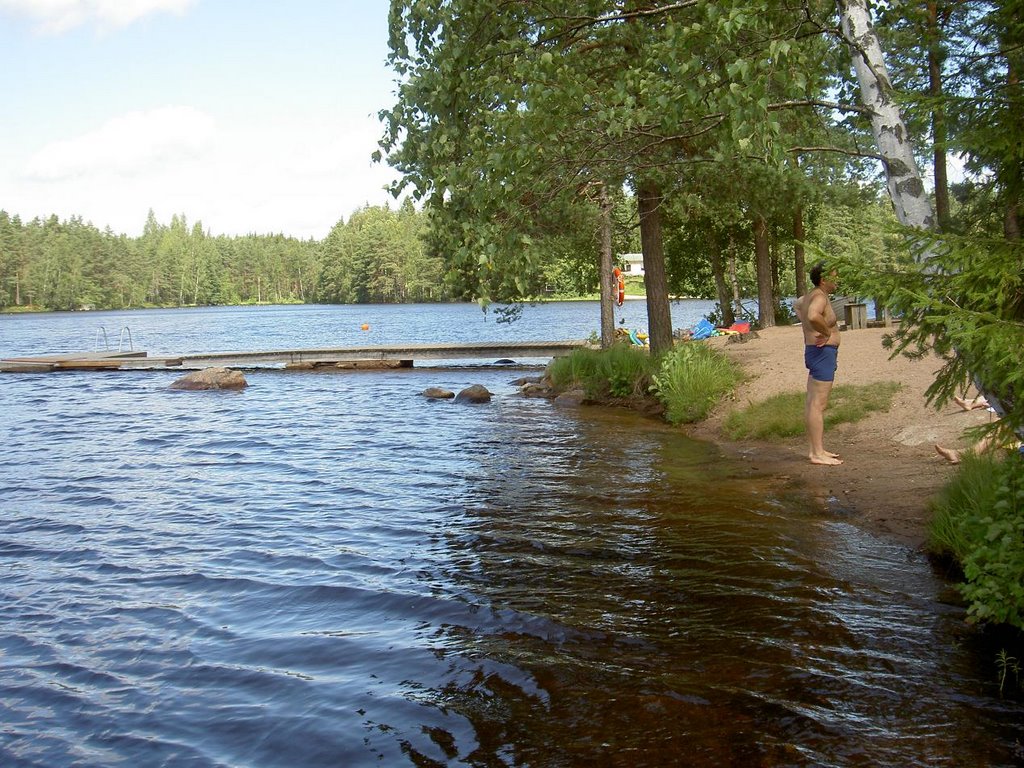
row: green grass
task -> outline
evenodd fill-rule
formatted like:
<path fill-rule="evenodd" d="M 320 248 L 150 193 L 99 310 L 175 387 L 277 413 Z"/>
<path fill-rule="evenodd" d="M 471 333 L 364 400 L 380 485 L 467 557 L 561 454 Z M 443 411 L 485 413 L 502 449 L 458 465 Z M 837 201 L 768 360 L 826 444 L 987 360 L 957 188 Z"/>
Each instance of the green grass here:
<path fill-rule="evenodd" d="M 996 477 L 998 473 L 997 461 L 992 453 L 978 455 L 972 452 L 964 452 L 956 474 L 943 488 L 932 502 L 933 517 L 929 527 L 928 549 L 934 554 L 951 558 L 958 564 L 962 564 L 971 551 L 973 542 L 984 539 L 984 526 L 981 522 L 996 502 Z"/>
<path fill-rule="evenodd" d="M 742 378 L 739 370 L 724 354 L 696 341 L 682 345 L 658 359 L 652 358 L 646 349 L 620 343 L 606 350 L 580 349 L 552 362 L 548 374 L 555 389 L 582 388 L 590 400 L 620 400 L 650 401 L 655 395 L 665 407 L 665 419 L 674 424 L 696 421 L 705 417 L 712 407 L 730 392 Z"/>
<path fill-rule="evenodd" d="M 665 417 L 671 424 L 690 423 L 704 419 L 715 405 L 732 392 L 742 379 L 740 369 L 723 353 L 699 342 L 688 342 L 676 348 L 662 358 L 658 372 L 652 379 L 653 389 L 665 406 Z"/>
<path fill-rule="evenodd" d="M 567 356 L 555 359 L 550 366 L 548 373 L 554 386 L 562 391 L 576 387 L 582 388 L 590 399 L 615 398 L 623 399 L 646 396 L 655 364 L 646 350 L 626 344 L 616 344 L 606 350 L 577 349 Z"/>
<path fill-rule="evenodd" d="M 928 548 L 934 553 L 952 557 L 962 568 L 964 580 L 959 589 L 968 603 L 968 615 L 971 620 L 998 625 L 1005 624 L 1024 631 L 1024 457 L 1016 451 L 995 450 L 979 455 L 972 452 L 965 453 L 957 473 L 933 501 L 934 517 L 929 529 Z"/>
<path fill-rule="evenodd" d="M 780 394 L 732 413 L 727 417 L 724 427 L 728 435 L 734 439 L 763 439 L 784 438 L 803 434 L 805 430 L 804 414 L 805 392 Z M 888 410 L 901 386 L 898 382 L 890 381 L 867 385 L 841 385 L 834 388 L 830 395 L 828 408 L 825 413 L 825 425 L 827 429 L 839 424 L 857 422 L 873 412 Z"/>

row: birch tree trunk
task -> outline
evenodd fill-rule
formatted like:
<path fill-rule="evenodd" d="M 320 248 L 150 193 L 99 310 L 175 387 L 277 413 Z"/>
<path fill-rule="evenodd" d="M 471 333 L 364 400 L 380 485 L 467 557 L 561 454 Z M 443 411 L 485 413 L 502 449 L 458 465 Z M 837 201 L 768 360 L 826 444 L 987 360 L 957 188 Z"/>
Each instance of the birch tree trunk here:
<path fill-rule="evenodd" d="M 855 72 L 860 86 L 861 100 L 869 112 L 873 135 L 885 169 L 888 189 L 899 222 L 906 226 L 928 230 L 934 228 L 934 213 L 917 164 L 907 129 L 899 109 L 893 98 L 893 90 L 878 37 L 872 23 L 866 0 L 837 0 L 842 32 L 850 48 Z M 927 254 L 918 254 L 919 258 L 927 258 Z"/>

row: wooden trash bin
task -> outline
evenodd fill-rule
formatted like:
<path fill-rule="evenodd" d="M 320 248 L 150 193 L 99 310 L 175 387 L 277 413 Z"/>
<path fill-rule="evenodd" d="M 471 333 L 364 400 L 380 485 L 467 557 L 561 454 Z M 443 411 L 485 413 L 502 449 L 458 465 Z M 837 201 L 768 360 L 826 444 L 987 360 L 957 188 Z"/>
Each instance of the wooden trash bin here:
<path fill-rule="evenodd" d="M 881 325 L 885 327 L 890 327 L 893 323 L 892 316 L 889 310 L 877 299 L 875 301 L 875 321 L 877 325 Z"/>
<path fill-rule="evenodd" d="M 862 329 L 867 328 L 867 306 L 863 303 L 851 303 L 844 306 L 846 328 L 849 330 Z"/>

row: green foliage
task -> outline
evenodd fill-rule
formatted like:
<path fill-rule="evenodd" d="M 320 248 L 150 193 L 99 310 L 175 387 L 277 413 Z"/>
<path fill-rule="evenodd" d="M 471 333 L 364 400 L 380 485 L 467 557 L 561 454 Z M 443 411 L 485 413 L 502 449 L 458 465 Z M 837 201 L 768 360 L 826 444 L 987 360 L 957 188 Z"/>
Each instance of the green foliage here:
<path fill-rule="evenodd" d="M 690 422 L 705 418 L 712 407 L 732 391 L 740 379 L 739 369 L 722 353 L 701 343 L 691 343 L 678 347 L 658 360 L 651 357 L 647 351 L 632 345 L 619 343 L 606 350 L 581 349 L 553 361 L 548 372 L 555 388 L 564 390 L 580 386 L 591 400 L 644 398 L 653 392 L 666 407 L 666 419 L 675 424 Z"/>
<path fill-rule="evenodd" d="M 728 357 L 719 351 L 699 342 L 687 342 L 663 356 L 658 372 L 652 379 L 652 389 L 666 406 L 666 419 L 672 424 L 689 423 L 705 418 L 714 406 L 733 391 L 742 378 L 740 371 Z"/>
<path fill-rule="evenodd" d="M 322 246 L 318 292 L 321 301 L 344 303 L 391 303 L 413 301 L 435 301 L 447 298 L 440 259 L 428 255 L 424 241 L 426 229 L 425 217 L 417 213 L 410 202 L 406 202 L 397 212 L 386 207 L 364 207 L 353 214 L 347 222 L 340 222 L 334 227 Z"/>
<path fill-rule="evenodd" d="M 1000 463 L 993 479 L 995 484 L 995 499 L 987 515 L 979 521 L 984 528 L 984 536 L 962 561 L 966 582 L 961 591 L 969 602 L 968 614 L 976 620 L 999 624 L 1004 623 L 1024 630 L 1024 457 L 1015 453 Z"/>
<path fill-rule="evenodd" d="M 929 528 L 928 549 L 934 554 L 949 558 L 961 566 L 977 542 L 985 537 L 981 521 L 995 505 L 999 457 L 992 452 L 978 453 L 965 451 L 956 474 L 941 490 L 932 501 L 933 516 Z"/>
<path fill-rule="evenodd" d="M 173 215 L 170 225 L 159 224 L 151 211 L 139 238 L 131 238 L 100 230 L 76 217 L 63 222 L 54 217 L 24 223 L 0 210 L 0 309 L 32 308 L 64 310 L 263 303 L 326 302 L 390 302 L 447 300 L 439 259 L 428 256 L 424 243 L 425 217 L 406 202 L 398 211 L 385 207 L 368 207 L 356 212 L 347 223 L 339 222 L 323 242 L 303 241 L 281 235 L 210 236 L 198 222 L 190 227 L 184 216 Z"/>
<path fill-rule="evenodd" d="M 501 302 L 530 298 L 549 285 L 562 292 L 574 275 L 547 269 L 552 260 L 551 240 L 568 234 L 583 255 L 597 261 L 597 192 L 648 183 L 652 188 L 710 190 L 709 180 L 726 177 L 717 187 L 735 204 L 737 188 L 744 188 L 743 203 L 766 207 L 779 197 L 774 180 L 756 180 L 738 169 L 760 164 L 786 164 L 782 122 L 772 103 L 803 100 L 824 91 L 828 79 L 820 67 L 822 43 L 805 11 L 759 0 L 725 7 L 717 3 L 673 4 L 641 10 L 609 2 L 527 2 L 496 5 L 467 0 L 439 3 L 397 0 L 391 4 L 389 61 L 401 78 L 396 105 L 381 114 L 386 126 L 379 155 L 403 174 L 395 189 L 410 188 L 432 217 L 430 252 L 443 257 L 451 287 L 461 297 Z M 672 291 L 692 295 L 708 293 L 707 254 L 695 246 L 697 239 L 673 249 Z"/>
<path fill-rule="evenodd" d="M 729 413 L 724 426 L 727 434 L 734 439 L 764 439 L 792 437 L 805 432 L 804 408 L 805 404 L 805 393 L 783 393 L 750 405 L 743 409 Z M 830 428 L 842 423 L 856 422 L 877 411 L 886 411 L 891 407 L 894 396 L 901 386 L 898 382 L 882 382 L 869 385 L 837 385 L 830 393 L 829 406 L 825 413 L 825 427 Z"/>
<path fill-rule="evenodd" d="M 960 590 L 968 602 L 968 614 L 973 620 L 995 624 L 1005 624 L 1024 629 L 1024 456 L 1015 451 L 1008 454 L 1004 452 L 965 453 L 958 472 L 934 501 L 935 515 L 930 530 L 929 547 L 934 552 L 951 556 L 963 569 L 965 581 Z"/>
<path fill-rule="evenodd" d="M 840 268 L 840 278 L 858 294 L 877 297 L 902 321 L 887 341 L 893 352 L 915 357 L 935 352 L 946 362 L 925 395 L 939 407 L 975 382 L 991 400 L 998 400 L 1004 413 L 998 428 L 1006 432 L 1024 429 L 1024 402 L 1018 395 L 1024 391 L 1024 241 L 913 232 L 905 233 L 906 250 L 894 266 L 881 270 L 871 262 L 848 258 Z M 913 253 L 929 253 L 929 258 L 921 263 L 913 258 Z"/>
<path fill-rule="evenodd" d="M 649 354 L 636 346 L 625 344 L 616 344 L 606 350 L 576 349 L 570 355 L 552 360 L 548 373 L 556 389 L 564 390 L 579 387 L 584 390 L 588 398 L 595 399 L 615 398 L 627 399 L 645 396 L 649 388 L 654 364 Z"/>
<path fill-rule="evenodd" d="M 835 259 L 856 261 L 873 265 L 874 270 L 883 269 L 896 263 L 905 249 L 896 230 L 897 223 L 890 200 L 879 198 L 875 190 L 856 191 L 845 189 L 840 198 L 818 207 L 815 224 L 806 242 L 809 262 L 813 263 L 820 259 L 831 260 Z M 840 287 L 840 292 L 847 292 L 850 287 L 844 283 Z M 860 298 L 873 298 L 870 294 Z"/>

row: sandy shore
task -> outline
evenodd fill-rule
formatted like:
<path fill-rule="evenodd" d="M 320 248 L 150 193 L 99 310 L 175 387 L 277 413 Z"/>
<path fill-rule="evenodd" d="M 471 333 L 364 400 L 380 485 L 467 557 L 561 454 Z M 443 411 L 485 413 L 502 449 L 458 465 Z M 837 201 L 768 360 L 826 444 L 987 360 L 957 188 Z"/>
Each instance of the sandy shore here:
<path fill-rule="evenodd" d="M 825 447 L 843 456 L 844 464 L 835 467 L 817 466 L 807 462 L 807 446 L 804 436 L 781 441 L 731 442 L 721 432 L 722 421 L 730 410 L 784 392 L 804 392 L 806 385 L 802 335 L 797 325 L 767 329 L 742 343 L 728 343 L 721 337 L 710 341 L 739 363 L 750 378 L 731 401 L 723 402 L 709 419 L 690 428 L 695 437 L 712 440 L 728 451 L 750 462 L 753 468 L 805 488 L 826 507 L 877 534 L 916 549 L 925 543 L 930 515 L 928 501 L 954 473 L 954 467 L 935 453 L 934 444 L 962 447 L 970 444 L 962 434 L 966 428 L 987 421 L 989 414 L 982 409 L 967 413 L 952 403 L 940 410 L 926 404 L 924 394 L 942 363 L 934 357 L 913 361 L 903 357 L 891 359 L 881 343 L 886 329 L 873 328 L 843 332 L 836 384 L 863 384 L 893 380 L 903 384 L 889 412 L 873 414 L 859 423 L 842 425 L 826 432 Z"/>

